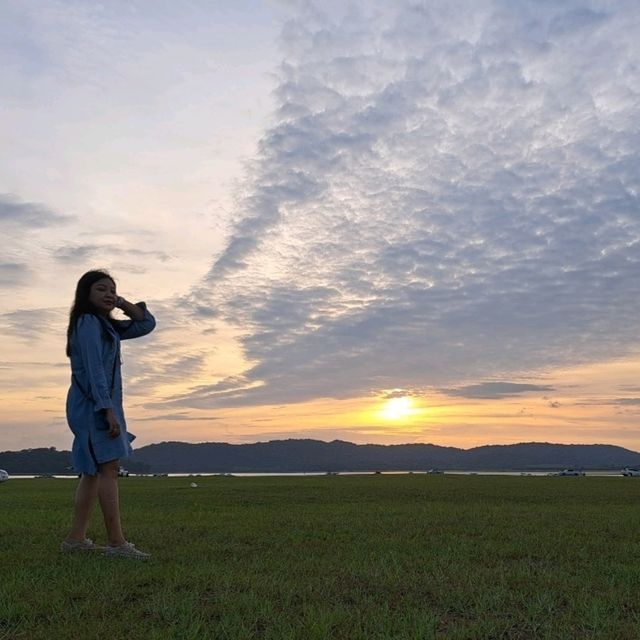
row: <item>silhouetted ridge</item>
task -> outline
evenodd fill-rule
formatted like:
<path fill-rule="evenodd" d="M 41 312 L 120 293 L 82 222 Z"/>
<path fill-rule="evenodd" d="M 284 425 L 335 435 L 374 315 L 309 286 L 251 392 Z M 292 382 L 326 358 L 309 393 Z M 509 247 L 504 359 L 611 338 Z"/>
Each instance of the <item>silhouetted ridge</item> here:
<path fill-rule="evenodd" d="M 620 469 L 626 467 L 640 467 L 640 454 L 621 447 L 603 444 L 585 445 L 567 445 L 547 443 L 523 443 L 511 445 L 487 445 L 467 450 L 430 444 L 412 444 L 390 445 L 369 444 L 361 445 L 338 440 L 327 442 L 309 439 L 289 439 L 247 444 L 163 442 L 139 448 L 124 464 L 130 471 L 164 473 L 304 472 L 412 470 L 417 471 L 435 468 L 446 470 L 496 471 L 500 470 L 535 471 L 555 470 L 571 467 L 586 469 Z M 0 468 L 6 469 L 10 474 L 69 473 L 70 453 L 49 448 L 0 453 Z"/>

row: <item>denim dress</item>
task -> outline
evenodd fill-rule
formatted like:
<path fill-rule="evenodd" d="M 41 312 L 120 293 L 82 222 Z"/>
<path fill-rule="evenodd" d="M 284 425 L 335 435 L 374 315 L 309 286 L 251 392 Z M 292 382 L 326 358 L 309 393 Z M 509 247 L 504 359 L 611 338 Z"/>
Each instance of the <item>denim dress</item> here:
<path fill-rule="evenodd" d="M 144 318 L 140 320 L 108 320 L 92 314 L 83 314 L 78 320 L 71 338 L 70 361 L 72 373 L 71 385 L 67 395 L 66 412 L 68 424 L 74 435 L 72 458 L 75 471 L 80 474 L 96 475 L 98 464 L 129 456 L 132 452 L 131 442 L 136 436 L 127 432 L 123 406 L 120 348 L 120 341 L 139 337 L 150 333 L 155 327 L 155 318 L 147 311 L 145 303 L 137 303 L 144 311 Z M 103 409 L 112 409 L 120 425 L 120 436 L 113 438 L 108 435 L 108 425 Z"/>

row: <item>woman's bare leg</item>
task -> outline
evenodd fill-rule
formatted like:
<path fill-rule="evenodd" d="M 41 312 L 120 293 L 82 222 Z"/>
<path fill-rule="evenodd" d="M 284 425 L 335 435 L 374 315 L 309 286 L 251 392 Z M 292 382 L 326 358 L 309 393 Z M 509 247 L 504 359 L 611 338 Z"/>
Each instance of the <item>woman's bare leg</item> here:
<path fill-rule="evenodd" d="M 86 538 L 88 526 L 90 521 L 92 510 L 98 494 L 98 477 L 85 474 L 83 474 L 78 484 L 75 496 L 74 511 L 74 518 L 71 530 L 66 539 L 67 542 L 81 542 Z"/>
<path fill-rule="evenodd" d="M 123 545 L 126 541 L 123 535 L 121 523 L 119 503 L 118 478 L 119 462 L 120 461 L 116 460 L 98 465 L 98 496 L 104 520 L 109 546 L 118 546 Z"/>

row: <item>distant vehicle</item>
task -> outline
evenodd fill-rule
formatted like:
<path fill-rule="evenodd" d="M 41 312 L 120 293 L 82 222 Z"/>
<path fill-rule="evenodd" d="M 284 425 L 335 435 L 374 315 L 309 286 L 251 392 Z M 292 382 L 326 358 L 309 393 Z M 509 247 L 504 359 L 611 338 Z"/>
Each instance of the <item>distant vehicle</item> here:
<path fill-rule="evenodd" d="M 433 469 L 430 469 L 425 473 L 433 475 L 436 474 L 441 474 L 445 473 L 441 470 L 436 468 L 431 468 Z"/>
<path fill-rule="evenodd" d="M 627 467 L 626 467 L 621 472 L 623 476 L 630 477 L 640 477 L 640 470 L 634 469 Z"/>
<path fill-rule="evenodd" d="M 118 472 L 118 476 L 121 477 L 129 477 L 129 471 L 124 468 L 125 467 L 120 466 Z"/>
<path fill-rule="evenodd" d="M 584 476 L 586 475 L 584 471 L 568 468 L 561 471 L 556 474 L 558 476 Z"/>
<path fill-rule="evenodd" d="M 8 479 L 9 481 L 9 476 L 8 472 L 2 469 L 0 469 L 0 482 L 6 482 Z"/>

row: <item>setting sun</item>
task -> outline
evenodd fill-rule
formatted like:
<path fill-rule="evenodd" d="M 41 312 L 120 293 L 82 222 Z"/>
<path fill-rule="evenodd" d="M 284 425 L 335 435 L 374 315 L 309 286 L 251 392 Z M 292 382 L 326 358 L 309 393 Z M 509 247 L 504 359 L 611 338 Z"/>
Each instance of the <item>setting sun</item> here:
<path fill-rule="evenodd" d="M 398 397 L 392 398 L 386 401 L 381 411 L 381 415 L 385 418 L 391 420 L 397 420 L 409 416 L 413 411 L 413 403 L 411 399 L 403 396 L 404 397 Z"/>

